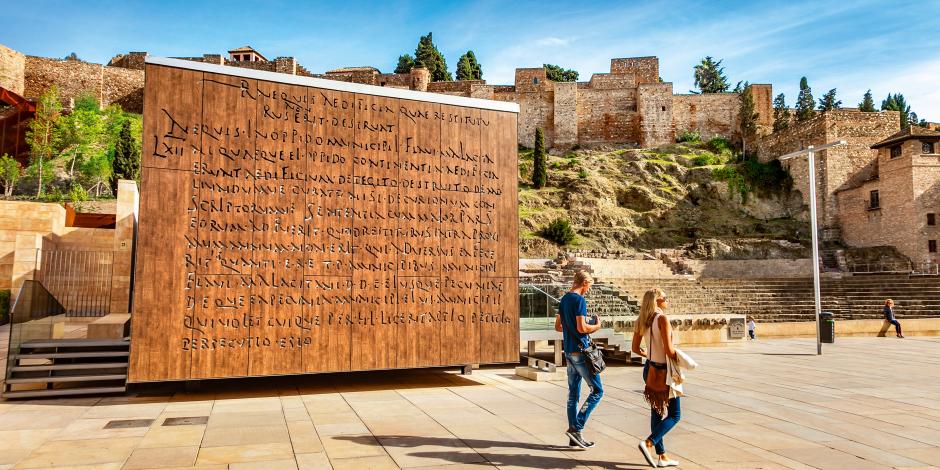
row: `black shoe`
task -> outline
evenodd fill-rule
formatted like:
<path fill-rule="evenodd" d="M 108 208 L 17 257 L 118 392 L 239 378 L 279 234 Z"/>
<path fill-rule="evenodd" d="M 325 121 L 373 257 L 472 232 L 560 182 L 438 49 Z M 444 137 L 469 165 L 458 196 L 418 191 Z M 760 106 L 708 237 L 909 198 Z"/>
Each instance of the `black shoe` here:
<path fill-rule="evenodd" d="M 586 449 L 593 447 L 595 443 L 587 441 L 582 437 L 581 433 L 577 431 L 572 431 L 570 430 L 565 432 L 569 439 L 569 445 L 575 446 Z"/>

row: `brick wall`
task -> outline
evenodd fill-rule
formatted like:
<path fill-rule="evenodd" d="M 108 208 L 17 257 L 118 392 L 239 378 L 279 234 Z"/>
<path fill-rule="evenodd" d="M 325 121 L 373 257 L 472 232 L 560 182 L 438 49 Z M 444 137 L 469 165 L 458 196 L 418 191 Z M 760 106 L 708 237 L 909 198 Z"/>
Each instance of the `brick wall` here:
<path fill-rule="evenodd" d="M 120 54 L 112 58 L 107 65 L 110 66 L 136 70 L 143 70 L 145 66 L 145 59 L 148 53 L 144 52 L 130 52 L 127 54 Z"/>
<path fill-rule="evenodd" d="M 579 123 L 578 84 L 573 82 L 554 83 L 554 121 L 555 125 L 554 134 L 554 145 L 557 147 L 572 147 L 579 143 L 579 131 L 580 127 Z"/>
<path fill-rule="evenodd" d="M 611 74 L 627 74 L 635 76 L 636 84 L 642 84 L 659 83 L 659 62 L 657 57 L 651 56 L 647 57 L 623 58 L 616 58 L 611 60 Z"/>
<path fill-rule="evenodd" d="M 875 159 L 874 152 L 869 147 L 899 130 L 898 117 L 896 112 L 863 113 L 856 110 L 845 109 L 819 113 L 813 120 L 792 124 L 788 129 L 762 137 L 757 146 L 760 160 L 766 162 L 784 154 L 814 145 L 818 146 L 838 140 L 847 140 L 847 145 L 836 147 L 816 154 L 817 209 L 821 228 L 838 227 L 839 223 L 837 191 L 845 188 L 855 180 L 854 176 L 865 169 Z M 794 182 L 794 189 L 804 196 L 808 194 L 809 176 L 806 157 L 801 157 L 789 160 L 783 164 L 788 170 Z"/>
<path fill-rule="evenodd" d="M 893 246 L 915 263 L 940 261 L 940 257 L 928 251 L 928 240 L 940 240 L 940 232 L 937 225 L 927 226 L 927 213 L 940 214 L 940 155 L 921 155 L 920 140 L 913 139 L 902 143 L 902 156 L 890 159 L 888 148 L 878 150 L 877 178 L 862 183 L 858 186 L 841 191 L 837 195 L 843 239 L 850 247 Z M 870 208 L 870 191 L 879 191 L 879 205 L 877 209 Z"/>
<path fill-rule="evenodd" d="M 25 55 L 0 44 L 0 86 L 20 95 L 23 94 L 24 87 Z"/>
<path fill-rule="evenodd" d="M 142 91 L 144 80 L 144 72 L 140 70 L 117 67 L 108 67 L 97 64 L 78 61 L 70 61 L 26 56 L 24 97 L 35 100 L 51 86 L 56 85 L 59 90 L 59 96 L 65 105 L 84 92 L 92 92 L 100 101 L 103 107 L 113 103 L 120 104 L 126 111 L 142 113 Z"/>
<path fill-rule="evenodd" d="M 676 134 L 688 131 L 698 132 L 704 141 L 717 135 L 731 138 L 738 134 L 738 121 L 739 95 L 734 93 L 717 93 L 715 94 L 682 94 L 673 96 L 673 122 Z"/>
<path fill-rule="evenodd" d="M 652 84 L 639 84 L 637 94 L 637 111 L 639 115 L 639 125 L 640 137 L 639 144 L 644 147 L 653 147 L 673 143 L 675 138 L 675 130 L 672 117 L 673 96 L 671 83 L 656 83 Z"/>

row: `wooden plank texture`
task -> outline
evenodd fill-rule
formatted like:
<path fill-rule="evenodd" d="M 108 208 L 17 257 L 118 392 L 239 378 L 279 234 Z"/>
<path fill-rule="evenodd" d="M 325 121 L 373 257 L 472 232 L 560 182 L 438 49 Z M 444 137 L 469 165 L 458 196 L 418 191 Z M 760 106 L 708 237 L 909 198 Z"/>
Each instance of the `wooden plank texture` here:
<path fill-rule="evenodd" d="M 149 64 L 146 70 L 142 184 L 129 381 L 136 382 L 443 366 L 516 361 L 518 357 L 518 263 L 516 114 L 335 90 Z"/>

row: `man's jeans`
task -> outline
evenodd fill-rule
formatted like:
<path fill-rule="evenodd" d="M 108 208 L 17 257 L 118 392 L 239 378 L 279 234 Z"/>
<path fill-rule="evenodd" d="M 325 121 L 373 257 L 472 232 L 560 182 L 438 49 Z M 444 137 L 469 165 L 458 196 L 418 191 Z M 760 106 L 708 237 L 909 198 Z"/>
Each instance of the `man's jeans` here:
<path fill-rule="evenodd" d="M 567 404 L 567 413 L 569 429 L 580 432 L 584 427 L 591 413 L 603 396 L 603 389 L 600 376 L 592 372 L 586 362 L 586 357 L 582 354 L 573 355 L 566 353 L 567 367 L 567 375 L 569 392 Z M 580 390 L 582 379 L 588 382 L 591 392 L 579 411 Z"/>

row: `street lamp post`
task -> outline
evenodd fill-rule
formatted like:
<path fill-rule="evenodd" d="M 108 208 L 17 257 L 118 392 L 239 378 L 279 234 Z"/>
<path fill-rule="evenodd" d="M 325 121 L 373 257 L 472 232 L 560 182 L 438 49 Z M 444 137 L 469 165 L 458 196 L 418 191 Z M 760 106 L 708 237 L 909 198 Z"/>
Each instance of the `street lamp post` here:
<path fill-rule="evenodd" d="M 782 161 L 806 154 L 808 158 L 809 176 L 810 208 L 812 244 L 812 261 L 814 286 L 815 314 L 817 349 L 817 355 L 822 355 L 822 350 L 820 332 L 821 294 L 820 287 L 819 248 L 816 212 L 817 206 L 816 195 L 815 172 L 815 152 L 823 150 L 840 145 L 846 144 L 845 140 L 840 140 L 817 147 L 811 145 L 807 148 L 778 157 L 778 160 Z"/>

